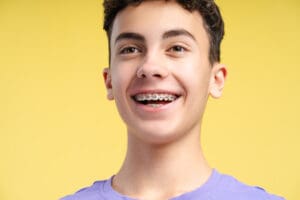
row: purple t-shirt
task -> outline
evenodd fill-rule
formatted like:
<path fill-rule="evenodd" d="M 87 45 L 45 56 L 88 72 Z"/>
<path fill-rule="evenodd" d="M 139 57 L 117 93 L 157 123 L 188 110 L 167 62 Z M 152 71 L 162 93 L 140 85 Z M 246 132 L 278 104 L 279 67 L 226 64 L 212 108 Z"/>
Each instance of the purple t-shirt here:
<path fill-rule="evenodd" d="M 259 187 L 249 186 L 238 181 L 234 178 L 232 176 L 221 174 L 216 170 L 214 170 L 211 176 L 205 184 L 194 190 L 178 196 L 171 199 L 172 200 L 283 200 L 284 198 L 267 193 L 266 191 Z M 112 188 L 111 184 L 112 178 L 109 179 L 102 181 L 97 181 L 91 186 L 80 190 L 74 194 L 65 197 L 60 200 L 134 200 L 119 193 Z"/>

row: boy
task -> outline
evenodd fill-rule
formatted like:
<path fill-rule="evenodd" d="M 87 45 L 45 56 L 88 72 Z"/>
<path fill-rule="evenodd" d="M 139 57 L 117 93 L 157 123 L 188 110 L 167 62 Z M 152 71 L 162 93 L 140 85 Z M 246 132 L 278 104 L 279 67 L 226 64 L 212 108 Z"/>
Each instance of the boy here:
<path fill-rule="evenodd" d="M 81 190 L 73 195 L 63 198 L 63 200 L 120 200 L 141 199 L 145 200 L 188 199 L 219 200 L 278 200 L 282 198 L 269 194 L 260 188 L 248 186 L 239 182 L 230 176 L 221 174 L 209 166 L 202 153 L 200 142 L 200 132 L 202 118 L 207 100 L 209 95 L 217 99 L 221 96 L 226 76 L 226 67 L 220 63 L 220 44 L 224 34 L 224 28 L 223 21 L 218 8 L 213 0 L 104 0 L 105 14 L 104 28 L 107 32 L 109 41 L 110 67 L 104 70 L 104 76 L 108 100 L 115 100 L 119 112 L 127 127 L 128 147 L 126 158 L 119 172 L 108 180 L 95 182 L 92 186 Z"/>

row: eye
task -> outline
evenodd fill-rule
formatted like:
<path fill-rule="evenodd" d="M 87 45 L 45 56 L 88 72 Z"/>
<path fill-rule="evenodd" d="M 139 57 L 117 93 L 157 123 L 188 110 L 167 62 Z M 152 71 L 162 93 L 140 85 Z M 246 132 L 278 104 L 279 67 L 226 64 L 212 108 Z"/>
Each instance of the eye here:
<path fill-rule="evenodd" d="M 119 53 L 122 54 L 133 54 L 141 52 L 140 51 L 137 47 L 131 46 L 127 46 L 129 47 L 125 47 L 121 49 Z"/>
<path fill-rule="evenodd" d="M 172 44 L 174 45 L 170 45 L 166 52 L 166 54 L 170 56 L 175 58 L 179 58 L 185 56 L 191 49 L 190 50 L 189 46 L 182 44 Z"/>
<path fill-rule="evenodd" d="M 186 51 L 186 48 L 183 47 L 179 45 L 174 45 L 176 46 L 172 46 L 169 50 L 169 51 L 174 52 L 182 53 Z"/>

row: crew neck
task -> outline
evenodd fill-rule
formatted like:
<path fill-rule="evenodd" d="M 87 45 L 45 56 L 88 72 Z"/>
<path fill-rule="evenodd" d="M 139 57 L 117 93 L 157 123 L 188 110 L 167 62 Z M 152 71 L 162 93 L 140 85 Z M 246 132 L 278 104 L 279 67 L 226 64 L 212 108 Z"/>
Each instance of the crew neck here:
<path fill-rule="evenodd" d="M 219 172 L 215 169 L 213 169 L 211 174 L 205 183 L 198 187 L 193 190 L 190 191 L 171 198 L 171 199 L 168 200 L 172 200 L 185 199 L 198 193 L 204 195 L 208 193 L 216 185 L 218 181 L 220 176 Z M 103 187 L 104 192 L 106 192 L 110 193 L 112 198 L 117 200 L 121 199 L 126 200 L 139 200 L 124 195 L 115 190 L 112 186 L 112 181 L 115 175 L 114 175 L 109 179 L 107 180 L 103 186 Z"/>

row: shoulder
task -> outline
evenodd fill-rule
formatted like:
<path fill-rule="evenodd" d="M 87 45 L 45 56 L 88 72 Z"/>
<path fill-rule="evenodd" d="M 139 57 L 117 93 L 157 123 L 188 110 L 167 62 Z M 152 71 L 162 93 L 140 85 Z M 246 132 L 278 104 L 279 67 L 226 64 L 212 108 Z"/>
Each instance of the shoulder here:
<path fill-rule="evenodd" d="M 218 182 L 215 187 L 215 192 L 212 192 L 211 196 L 212 196 L 216 197 L 211 199 L 226 199 L 235 200 L 233 199 L 242 200 L 284 200 L 284 198 L 271 194 L 266 191 L 262 188 L 257 186 L 251 186 L 243 183 L 231 176 L 223 174 L 219 174 L 219 178 Z"/>
<path fill-rule="evenodd" d="M 101 181 L 97 181 L 93 183 L 93 185 L 84 188 L 71 195 L 66 196 L 60 199 L 61 200 L 96 200 L 109 199 L 109 197 L 107 198 L 106 199 L 105 194 L 107 194 L 105 191 L 105 185 L 110 181 L 108 180 L 105 180 Z"/>

